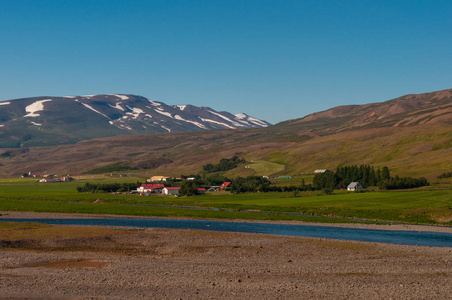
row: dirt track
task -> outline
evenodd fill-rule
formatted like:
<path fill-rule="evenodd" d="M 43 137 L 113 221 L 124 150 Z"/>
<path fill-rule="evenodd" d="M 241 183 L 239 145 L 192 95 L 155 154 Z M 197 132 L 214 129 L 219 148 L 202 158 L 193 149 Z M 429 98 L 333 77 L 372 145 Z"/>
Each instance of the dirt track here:
<path fill-rule="evenodd" d="M 78 236 L 73 235 L 74 227 L 57 227 L 61 231 L 71 232 L 71 236 L 11 239 L 0 239 L 0 299 L 221 299 L 397 299 L 452 299 L 450 288 L 452 284 L 452 248 L 435 248 L 296 237 L 282 237 L 256 234 L 207 232 L 194 230 L 144 229 L 103 229 L 85 234 L 82 227 Z"/>

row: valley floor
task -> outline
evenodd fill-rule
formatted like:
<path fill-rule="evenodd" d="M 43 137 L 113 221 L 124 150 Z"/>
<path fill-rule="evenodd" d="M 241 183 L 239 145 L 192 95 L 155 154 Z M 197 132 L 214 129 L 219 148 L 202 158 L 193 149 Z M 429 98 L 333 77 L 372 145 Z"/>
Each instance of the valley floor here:
<path fill-rule="evenodd" d="M 452 248 L 422 247 L 298 237 L 285 237 L 257 234 L 209 232 L 193 230 L 75 227 L 46 225 L 35 229 L 24 227 L 7 230 L 0 237 L 0 299 L 227 299 L 444 299 L 452 299 L 449 288 L 452 281 Z M 35 213 L 17 213 L 7 212 L 8 216 L 20 217 L 43 216 Z M 346 226 L 379 226 L 375 225 L 352 225 Z M 450 228 L 439 228 L 446 231 L 450 232 Z M 390 225 L 381 228 L 394 228 Z"/>

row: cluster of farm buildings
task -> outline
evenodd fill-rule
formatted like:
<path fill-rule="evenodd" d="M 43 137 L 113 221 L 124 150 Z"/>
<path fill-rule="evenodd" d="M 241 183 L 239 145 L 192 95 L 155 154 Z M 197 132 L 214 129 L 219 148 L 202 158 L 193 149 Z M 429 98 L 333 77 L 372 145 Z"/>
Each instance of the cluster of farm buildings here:
<path fill-rule="evenodd" d="M 147 184 L 143 184 L 135 191 L 131 191 L 143 195 L 154 193 L 155 194 L 176 195 L 180 192 L 180 187 L 165 187 L 165 185 L 161 183 L 151 183 Z M 74 179 L 68 176 L 56 177 L 56 175 L 32 175 L 30 172 L 29 176 L 34 177 L 44 177 L 38 182 L 62 182 L 71 181 Z M 171 177 L 163 176 L 153 176 L 146 181 L 148 182 L 164 182 L 168 181 L 172 179 Z M 358 182 L 351 182 L 347 187 L 347 191 L 359 191 L 364 187 Z M 230 186 L 231 182 L 225 182 L 220 186 L 212 186 L 207 190 L 211 191 L 218 191 L 223 190 Z M 332 172 L 327 169 L 318 169 L 313 172 L 313 174 L 319 174 L 328 172 Z M 205 188 L 199 188 L 197 191 L 198 194 L 203 194 L 207 191 Z M 278 176 L 277 179 L 282 179 L 291 178 L 291 176 Z M 194 180 L 194 178 L 187 178 L 187 180 Z M 263 177 L 268 178 L 268 175 Z"/>
<path fill-rule="evenodd" d="M 172 195 L 176 195 L 180 192 L 180 187 L 165 187 L 165 185 L 161 183 L 150 183 L 148 184 L 143 184 L 139 187 L 138 187 L 136 191 L 131 192 L 136 193 L 143 195 L 155 194 Z M 224 190 L 230 186 L 231 182 L 225 182 L 220 186 L 212 186 L 207 190 L 212 191 L 217 191 Z M 197 191 L 198 194 L 203 194 L 206 192 L 206 188 L 198 188 Z M 166 177 L 162 177 L 155 181 L 166 181 L 171 179 Z M 148 182 L 152 182 L 155 176 L 148 180 Z"/>

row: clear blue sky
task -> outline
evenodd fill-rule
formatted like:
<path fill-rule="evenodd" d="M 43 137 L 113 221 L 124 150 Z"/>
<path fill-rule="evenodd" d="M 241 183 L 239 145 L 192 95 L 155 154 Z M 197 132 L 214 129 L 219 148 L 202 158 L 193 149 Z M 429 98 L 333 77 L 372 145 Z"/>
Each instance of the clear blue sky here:
<path fill-rule="evenodd" d="M 109 93 L 123 93 L 140 95 L 169 104 L 193 104 L 236 113 L 243 112 L 273 123 L 295 118 L 340 105 L 380 102 L 410 93 L 419 93 L 452 88 L 452 0 L 371 1 L 283 0 L 166 1 L 68 0 L 0 0 L 0 100 L 37 96 L 58 96 Z"/>

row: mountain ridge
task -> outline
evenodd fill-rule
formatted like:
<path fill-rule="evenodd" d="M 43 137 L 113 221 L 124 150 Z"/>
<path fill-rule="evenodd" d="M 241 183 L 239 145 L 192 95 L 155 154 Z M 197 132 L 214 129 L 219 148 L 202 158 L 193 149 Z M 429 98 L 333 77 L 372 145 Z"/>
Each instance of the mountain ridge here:
<path fill-rule="evenodd" d="M 16 99 L 0 102 L 0 147 L 7 148 L 69 144 L 88 139 L 129 134 L 154 133 L 188 132 L 206 130 L 266 127 L 272 124 L 243 113 L 235 115 L 225 111 L 219 112 L 209 107 L 198 107 L 191 105 L 168 105 L 162 102 L 151 100 L 144 97 L 128 94 L 108 94 L 104 95 L 96 95 L 53 97 L 46 96 Z"/>

